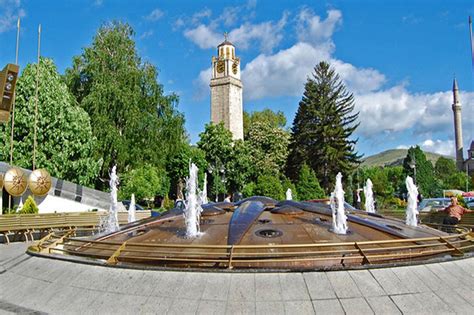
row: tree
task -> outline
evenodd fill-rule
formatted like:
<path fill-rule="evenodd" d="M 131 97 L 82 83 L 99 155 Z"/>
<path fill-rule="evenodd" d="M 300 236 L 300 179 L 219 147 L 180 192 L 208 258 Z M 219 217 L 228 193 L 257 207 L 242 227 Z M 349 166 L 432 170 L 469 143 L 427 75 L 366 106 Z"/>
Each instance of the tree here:
<path fill-rule="evenodd" d="M 146 201 L 151 203 L 156 195 L 167 196 L 169 189 L 169 181 L 165 169 L 158 169 L 150 165 L 146 164 L 138 168 L 132 170 L 121 176 L 121 186 L 119 190 L 119 197 L 122 199 L 129 199 L 133 193 L 138 201 L 146 200 Z"/>
<path fill-rule="evenodd" d="M 273 127 L 283 129 L 286 125 L 286 117 L 282 111 L 275 112 L 270 109 L 266 108 L 261 111 L 256 111 L 249 113 L 244 111 L 243 115 L 243 119 L 244 133 L 246 139 L 249 131 L 253 124 L 257 122 L 262 123 L 267 123 Z"/>
<path fill-rule="evenodd" d="M 325 198 L 325 194 L 323 189 L 321 187 L 314 171 L 307 165 L 303 164 L 300 170 L 298 178 L 296 185 L 296 188 L 299 200 L 303 200 L 320 199 Z"/>
<path fill-rule="evenodd" d="M 143 63 L 137 53 L 133 38 L 134 32 L 128 24 L 114 22 L 100 27 L 90 47 L 85 48 L 82 54 L 74 58 L 72 68 L 66 70 L 65 81 L 79 103 L 90 115 L 94 133 L 99 143 L 96 156 L 104 161 L 99 175 L 103 178 L 108 178 L 109 169 L 116 163 L 125 173 L 146 163 L 162 169 L 169 157 L 174 155 L 186 139 L 184 129 L 184 117 L 175 109 L 178 99 L 176 95 L 164 95 L 163 88 L 157 81 L 157 69 L 149 63 Z"/>
<path fill-rule="evenodd" d="M 57 71 L 56 67 L 51 59 L 40 58 L 40 73 L 38 89 L 38 103 L 36 161 L 36 168 L 46 168 L 52 176 L 87 186 L 91 185 L 95 179 L 102 163 L 101 158 L 94 158 L 93 154 L 96 149 L 96 140 L 93 136 L 90 119 L 87 113 L 77 105 Z M 13 163 L 21 167 L 32 169 L 33 164 L 32 160 L 35 116 L 35 103 L 37 64 L 28 64 L 19 78 L 17 84 L 16 94 L 14 148 Z M 10 142 L 9 138 L 11 124 L 1 124 L 0 133 L 3 137 L 3 143 L 0 147 L 0 160 L 9 161 Z"/>
<path fill-rule="evenodd" d="M 211 188 L 209 190 L 212 194 L 216 195 L 227 192 L 227 188 L 225 184 L 225 176 L 230 167 L 233 154 L 232 135 L 230 131 L 225 128 L 222 122 L 218 124 L 208 123 L 205 127 L 205 131 L 200 134 L 200 139 L 197 144 L 198 148 L 204 152 L 206 160 L 208 164 L 208 169 L 210 176 L 208 182 Z"/>
<path fill-rule="evenodd" d="M 279 177 L 284 168 L 288 154 L 289 133 L 278 127 L 273 126 L 267 122 L 261 122 L 257 121 L 250 126 L 246 140 L 246 143 L 249 147 L 251 160 L 254 167 L 255 175 L 254 179 L 263 173 Z"/>
<path fill-rule="evenodd" d="M 305 85 L 305 91 L 293 122 L 287 165 L 287 173 L 289 177 L 295 180 L 301 167 L 305 163 L 313 169 L 320 180 L 325 191 L 329 192 L 337 172 L 341 172 L 346 178 L 360 162 L 360 157 L 355 150 L 356 140 L 350 138 L 356 129 L 358 113 L 352 113 L 354 109 L 354 98 L 352 94 L 348 93 L 339 76 L 329 64 L 323 61 L 315 67 L 312 77 L 308 79 Z"/>
<path fill-rule="evenodd" d="M 254 192 L 256 195 L 265 196 L 272 198 L 276 200 L 284 200 L 284 194 L 283 187 L 278 177 L 271 175 L 265 175 L 265 174 L 258 177 L 256 185 Z"/>
<path fill-rule="evenodd" d="M 408 151 L 407 155 L 403 162 L 404 173 L 414 178 L 420 194 L 424 197 L 433 197 L 441 195 L 440 187 L 439 183 L 435 177 L 434 168 L 431 162 L 427 160 L 425 155 L 419 146 L 414 147 L 410 147 Z M 415 176 L 415 169 L 416 171 L 416 179 Z"/>

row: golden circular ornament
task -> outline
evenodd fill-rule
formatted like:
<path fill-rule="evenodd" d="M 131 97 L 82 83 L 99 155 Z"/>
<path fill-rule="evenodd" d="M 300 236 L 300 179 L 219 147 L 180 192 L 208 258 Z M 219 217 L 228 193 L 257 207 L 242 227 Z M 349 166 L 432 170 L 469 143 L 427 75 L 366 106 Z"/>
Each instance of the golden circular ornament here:
<path fill-rule="evenodd" d="M 12 196 L 18 197 L 22 195 L 26 191 L 27 187 L 27 178 L 25 173 L 20 169 L 15 167 L 10 169 L 5 173 L 4 178 L 4 186 L 6 191 Z"/>
<path fill-rule="evenodd" d="M 51 188 L 52 184 L 51 177 L 49 173 L 46 169 L 37 169 L 33 171 L 32 171 L 29 177 L 28 182 L 29 187 L 34 196 L 43 196 L 47 194 Z"/>

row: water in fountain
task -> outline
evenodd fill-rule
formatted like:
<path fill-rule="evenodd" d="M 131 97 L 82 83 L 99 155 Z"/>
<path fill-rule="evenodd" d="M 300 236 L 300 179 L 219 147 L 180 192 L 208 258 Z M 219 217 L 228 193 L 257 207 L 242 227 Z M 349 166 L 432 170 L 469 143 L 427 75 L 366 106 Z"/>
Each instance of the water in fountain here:
<path fill-rule="evenodd" d="M 200 200 L 201 204 L 206 204 L 208 203 L 207 190 L 207 173 L 205 173 L 204 176 L 203 188 L 201 192 L 200 190 L 199 197 L 200 195 Z"/>
<path fill-rule="evenodd" d="M 342 174 L 338 173 L 336 177 L 336 183 L 334 192 L 331 193 L 330 204 L 332 211 L 332 231 L 338 234 L 347 234 L 347 218 L 345 214 L 344 203 L 344 193 L 342 185 Z"/>
<path fill-rule="evenodd" d="M 198 198 L 197 189 L 198 185 L 198 169 L 195 164 L 192 163 L 189 168 L 189 177 L 186 181 L 186 197 L 184 214 L 186 226 L 186 237 L 191 238 L 197 237 L 201 235 L 200 228 L 200 216 L 202 211 L 200 198 Z"/>
<path fill-rule="evenodd" d="M 290 188 L 288 188 L 286 192 L 286 200 L 292 200 L 292 192 Z"/>
<path fill-rule="evenodd" d="M 406 224 L 412 226 L 416 227 L 417 225 L 417 216 L 419 212 L 418 212 L 417 208 L 418 190 L 411 177 L 407 175 L 406 182 L 406 186 L 408 193 L 408 199 L 406 211 Z"/>
<path fill-rule="evenodd" d="M 16 212 L 20 212 L 22 209 L 24 205 L 23 204 L 23 200 L 21 195 L 19 201 L 19 202 Z"/>
<path fill-rule="evenodd" d="M 367 179 L 366 184 L 363 189 L 365 197 L 365 206 L 366 212 L 371 213 L 375 213 L 375 207 L 372 188 L 373 186 L 372 182 L 369 177 L 369 179 Z"/>
<path fill-rule="evenodd" d="M 136 215 L 135 217 L 136 211 L 135 200 L 135 196 L 136 195 L 132 194 L 128 212 L 128 223 L 130 223 L 136 221 Z"/>
<path fill-rule="evenodd" d="M 116 164 L 112 169 L 110 175 L 110 179 L 109 183 L 111 191 L 110 194 L 111 202 L 107 218 L 107 220 L 104 231 L 108 232 L 116 232 L 119 228 L 118 217 L 117 210 L 118 212 L 117 195 L 117 187 L 119 183 L 118 177 L 116 173 Z"/>

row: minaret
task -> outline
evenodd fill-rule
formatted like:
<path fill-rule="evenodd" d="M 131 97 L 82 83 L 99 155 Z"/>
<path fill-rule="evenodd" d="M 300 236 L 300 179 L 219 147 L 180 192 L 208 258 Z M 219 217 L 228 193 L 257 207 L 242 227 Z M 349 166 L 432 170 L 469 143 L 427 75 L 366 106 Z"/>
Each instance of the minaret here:
<path fill-rule="evenodd" d="M 225 40 L 217 48 L 218 57 L 212 57 L 212 78 L 210 82 L 211 94 L 211 122 L 216 123 L 223 122 L 225 127 L 232 132 L 233 140 L 243 139 L 243 116 L 242 93 L 243 86 L 240 77 L 240 58 L 235 57 L 235 48 L 233 44 L 227 40 L 227 34 L 225 34 Z"/>
<path fill-rule="evenodd" d="M 454 116 L 455 143 L 456 153 L 456 163 L 458 170 L 462 171 L 464 162 L 463 153 L 463 147 L 462 126 L 461 103 L 460 104 L 458 85 L 456 80 L 454 77 L 453 86 L 453 103 L 452 108 Z"/>

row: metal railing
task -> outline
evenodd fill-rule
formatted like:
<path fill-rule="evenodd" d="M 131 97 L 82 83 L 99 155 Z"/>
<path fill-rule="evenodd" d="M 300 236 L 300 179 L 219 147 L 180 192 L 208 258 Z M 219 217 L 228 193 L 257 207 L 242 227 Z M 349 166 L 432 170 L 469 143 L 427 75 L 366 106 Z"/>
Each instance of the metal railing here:
<path fill-rule="evenodd" d="M 87 257 L 104 260 L 108 264 L 129 263 L 180 266 L 232 268 L 237 267 L 266 267 L 270 266 L 280 268 L 293 264 L 311 267 L 330 263 L 337 266 L 381 264 L 391 262 L 422 259 L 426 257 L 447 254 L 454 256 L 461 256 L 465 253 L 474 249 L 474 243 L 472 235 L 467 229 L 459 229 L 460 233 L 441 237 L 434 237 L 373 241 L 350 242 L 279 245 L 275 244 L 261 245 L 213 245 L 144 243 L 97 241 L 73 237 L 79 230 L 60 231 L 50 234 L 29 249 L 44 254 L 57 254 Z"/>

